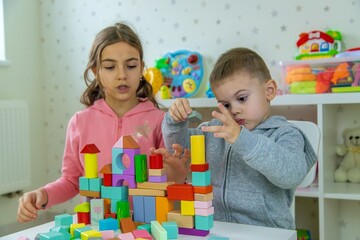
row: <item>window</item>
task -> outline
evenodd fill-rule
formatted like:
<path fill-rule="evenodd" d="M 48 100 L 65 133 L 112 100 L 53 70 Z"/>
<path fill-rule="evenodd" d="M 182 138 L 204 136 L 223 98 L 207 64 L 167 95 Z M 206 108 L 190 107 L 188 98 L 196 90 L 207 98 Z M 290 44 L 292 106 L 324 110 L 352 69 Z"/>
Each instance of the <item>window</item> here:
<path fill-rule="evenodd" d="M 0 0 L 0 66 L 6 66 L 10 64 L 8 63 L 10 62 L 6 61 L 5 48 L 5 39 L 4 18 L 3 1 L 4 0 Z"/>

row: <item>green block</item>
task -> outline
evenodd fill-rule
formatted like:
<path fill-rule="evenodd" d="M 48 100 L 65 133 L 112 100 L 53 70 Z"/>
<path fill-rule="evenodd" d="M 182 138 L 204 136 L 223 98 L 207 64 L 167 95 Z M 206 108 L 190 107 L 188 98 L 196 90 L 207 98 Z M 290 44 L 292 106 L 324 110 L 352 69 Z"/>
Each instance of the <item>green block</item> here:
<path fill-rule="evenodd" d="M 127 201 L 118 201 L 117 204 L 117 219 L 120 220 L 120 219 L 130 217 L 130 211 L 129 202 Z"/>
<path fill-rule="evenodd" d="M 135 155 L 134 160 L 135 158 L 135 181 L 138 182 L 143 182 L 147 181 L 148 177 L 147 172 L 147 155 L 145 154 L 137 154 L 139 155 Z"/>

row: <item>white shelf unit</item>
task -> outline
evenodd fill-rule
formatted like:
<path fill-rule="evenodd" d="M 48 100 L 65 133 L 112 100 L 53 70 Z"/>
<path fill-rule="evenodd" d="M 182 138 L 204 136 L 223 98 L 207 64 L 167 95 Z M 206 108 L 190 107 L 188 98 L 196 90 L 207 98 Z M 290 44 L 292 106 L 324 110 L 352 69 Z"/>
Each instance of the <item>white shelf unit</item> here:
<path fill-rule="evenodd" d="M 355 239 L 348 236 L 360 236 L 360 217 L 350 211 L 346 206 L 359 203 L 360 199 L 360 184 L 346 183 L 335 183 L 333 180 L 333 174 L 338 160 L 335 151 L 336 145 L 342 142 L 342 130 L 349 127 L 360 127 L 360 93 L 330 93 L 328 94 L 311 94 L 287 95 L 277 96 L 273 102 L 271 102 L 273 114 L 280 114 L 292 120 L 309 120 L 318 124 L 321 132 L 321 139 L 319 151 L 318 172 L 318 186 L 309 188 L 299 189 L 296 192 L 296 223 L 298 228 L 305 228 L 310 230 L 312 235 L 312 239 L 327 240 L 350 239 Z M 191 107 L 201 112 L 205 121 L 211 119 L 211 111 L 216 109 L 217 101 L 213 98 L 189 98 Z M 159 102 L 164 109 L 169 108 L 174 100 L 160 100 Z M 351 222 L 347 228 L 352 227 L 350 235 L 344 231 L 344 222 Z M 316 216 L 315 218 L 309 219 L 309 215 Z"/>

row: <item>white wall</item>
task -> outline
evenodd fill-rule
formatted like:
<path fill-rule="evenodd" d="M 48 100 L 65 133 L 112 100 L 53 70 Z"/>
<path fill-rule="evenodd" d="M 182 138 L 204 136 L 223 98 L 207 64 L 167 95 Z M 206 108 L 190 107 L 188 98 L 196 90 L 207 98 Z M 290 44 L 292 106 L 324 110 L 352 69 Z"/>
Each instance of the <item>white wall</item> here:
<path fill-rule="evenodd" d="M 34 0 L 5 0 L 5 11 L 8 48 L 8 55 L 13 64 L 9 69 L 0 69 L 0 85 L 11 84 L 8 90 L 0 88 L 1 98 L 15 98 L 20 97 L 28 99 L 31 106 L 32 135 L 34 140 L 31 147 L 32 155 L 38 178 L 34 178 L 33 187 L 45 182 L 39 177 L 47 173 L 47 180 L 54 180 L 60 175 L 65 133 L 67 122 L 74 112 L 82 108 L 79 102 L 79 98 L 84 88 L 82 77 L 91 44 L 96 33 L 101 29 L 120 20 L 130 23 L 140 35 L 144 44 L 146 65 L 150 67 L 154 65 L 154 61 L 167 52 L 182 49 L 196 50 L 204 56 L 206 81 L 216 58 L 223 52 L 233 47 L 242 46 L 249 47 L 260 53 L 266 61 L 275 79 L 279 80 L 279 74 L 276 65 L 279 60 L 291 60 L 297 52 L 295 44 L 301 32 L 332 29 L 341 31 L 346 49 L 360 46 L 360 34 L 358 30 L 360 23 L 360 0 L 321 0 L 317 1 L 307 0 L 279 1 L 257 0 L 250 1 L 232 0 L 219 1 L 209 0 L 54 0 L 43 0 L 38 3 Z M 0 211 L 13 215 L 16 204 L 11 200 L 0 199 Z M 72 200 L 67 203 L 53 208 L 52 211 L 71 212 L 78 200 Z M 206 86 L 206 82 L 197 96 L 202 98 Z M 5 218 L 0 217 L 2 222 L 13 220 L 13 216 Z M 38 133 L 41 137 L 45 130 L 45 141 L 33 134 Z M 21 29 L 19 34 L 11 29 Z M 47 163 L 47 170 L 43 167 Z M 2 206 L 4 201 L 7 207 Z"/>
<path fill-rule="evenodd" d="M 30 121 L 30 139 L 31 159 L 32 163 L 31 170 L 32 174 L 31 185 L 28 190 L 41 186 L 47 181 L 45 152 L 44 143 L 44 99 L 42 89 L 42 69 L 40 59 L 41 55 L 40 32 L 40 10 L 37 0 L 5 0 L 4 5 L 6 45 L 6 53 L 8 59 L 12 64 L 7 67 L 0 67 L 0 100 L 19 99 L 27 101 L 29 105 Z M 16 222 L 16 213 L 18 201 L 18 196 L 12 198 L 0 197 L 0 234 L 9 231 L 6 224 Z"/>

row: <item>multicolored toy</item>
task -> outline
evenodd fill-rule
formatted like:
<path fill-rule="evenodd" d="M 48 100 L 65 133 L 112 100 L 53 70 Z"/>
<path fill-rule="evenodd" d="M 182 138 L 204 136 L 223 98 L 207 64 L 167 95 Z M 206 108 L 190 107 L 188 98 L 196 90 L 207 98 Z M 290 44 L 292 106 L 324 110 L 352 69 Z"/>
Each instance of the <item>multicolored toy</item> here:
<path fill-rule="evenodd" d="M 144 74 L 146 78 L 152 85 L 156 94 L 160 89 L 160 98 L 165 99 L 182 97 L 183 98 L 187 98 L 196 94 L 201 84 L 203 76 L 203 67 L 202 56 L 196 52 L 185 50 L 179 50 L 179 51 L 167 53 L 161 58 L 157 60 L 155 68 L 149 68 Z"/>
<path fill-rule="evenodd" d="M 298 40 L 296 44 L 299 49 L 299 53 L 296 57 L 296 60 L 301 60 L 319 58 L 327 58 L 332 57 L 341 52 L 342 44 L 341 42 L 342 38 L 340 31 L 329 30 L 325 32 L 317 30 L 306 33 L 301 33 Z"/>

